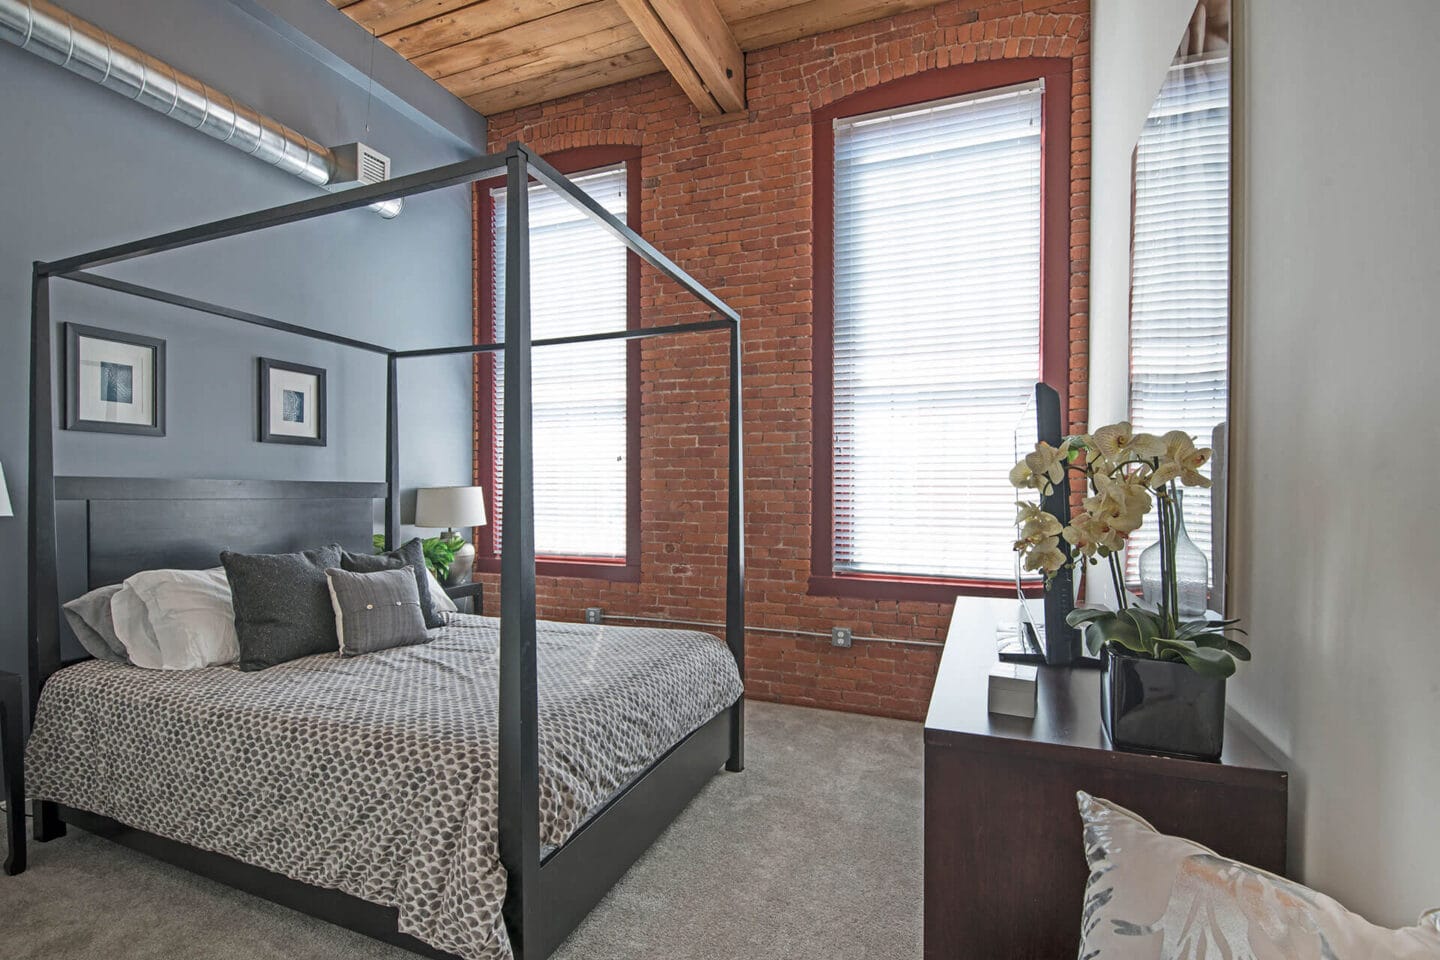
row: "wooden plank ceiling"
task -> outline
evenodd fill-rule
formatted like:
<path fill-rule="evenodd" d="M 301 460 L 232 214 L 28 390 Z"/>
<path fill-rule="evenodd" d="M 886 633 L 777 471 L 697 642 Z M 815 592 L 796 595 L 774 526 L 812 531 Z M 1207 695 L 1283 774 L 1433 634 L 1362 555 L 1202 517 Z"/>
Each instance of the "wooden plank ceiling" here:
<path fill-rule="evenodd" d="M 333 4 L 482 114 L 489 115 L 668 70 L 704 117 L 744 110 L 744 53 L 752 50 L 934 4 L 939 0 L 329 0 Z"/>

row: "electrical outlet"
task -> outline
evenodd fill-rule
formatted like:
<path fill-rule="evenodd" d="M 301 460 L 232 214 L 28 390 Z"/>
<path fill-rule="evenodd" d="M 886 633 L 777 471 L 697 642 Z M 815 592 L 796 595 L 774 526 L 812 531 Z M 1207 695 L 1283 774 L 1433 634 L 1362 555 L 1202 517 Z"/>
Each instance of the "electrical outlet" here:
<path fill-rule="evenodd" d="M 585 622 L 588 624 L 599 624 L 603 623 L 603 608 L 597 606 L 595 607 L 587 607 L 585 610 Z"/>
<path fill-rule="evenodd" d="M 832 627 L 832 647 L 848 648 L 852 646 L 853 637 L 851 628 L 847 627 Z"/>

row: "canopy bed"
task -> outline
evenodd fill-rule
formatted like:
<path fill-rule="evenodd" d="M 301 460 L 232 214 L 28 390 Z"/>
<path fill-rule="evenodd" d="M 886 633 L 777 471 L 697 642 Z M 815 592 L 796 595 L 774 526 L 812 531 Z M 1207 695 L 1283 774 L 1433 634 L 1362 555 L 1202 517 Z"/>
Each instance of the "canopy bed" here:
<path fill-rule="evenodd" d="M 544 960 L 719 769 L 743 770 L 744 598 L 740 316 L 524 145 L 515 143 L 501 152 L 385 182 L 33 266 L 31 354 L 29 668 L 32 749 L 48 761 L 47 783 L 72 782 L 63 802 L 36 789 L 35 838 L 50 840 L 72 823 L 226 884 L 429 956 L 504 956 Z M 77 532 L 85 538 L 86 589 L 119 582 L 143 570 L 213 566 L 216 549 L 291 550 L 328 539 L 364 548 L 370 540 L 374 500 L 383 499 L 386 540 L 400 542 L 398 366 L 409 358 L 496 353 L 505 366 L 505 412 L 501 616 L 453 619 L 434 641 L 345 661 L 296 660 L 255 674 L 210 667 L 187 679 L 99 661 L 80 663 L 62 657 L 60 540 Z M 728 549 L 724 643 L 700 635 L 606 627 L 605 668 L 578 685 L 564 662 L 597 660 L 599 627 L 536 622 L 530 351 L 550 345 L 729 332 Z M 386 357 L 386 477 L 379 483 L 54 476 L 54 350 L 49 291 L 56 281 L 77 282 Z M 487 178 L 505 175 L 508 207 L 504 342 L 394 349 L 97 274 L 95 268 Z M 528 198 L 531 178 L 559 193 L 713 312 L 709 320 L 531 341 Z M 219 809 L 235 792 L 207 794 L 211 781 L 184 779 L 173 757 L 194 753 L 173 730 L 186 727 L 251 764 L 207 757 L 195 766 L 211 778 L 241 778 L 256 804 L 238 815 Z M 352 809 L 340 783 L 368 784 L 386 775 L 406 806 L 383 818 L 362 802 L 366 828 L 335 841 L 332 815 Z M 310 728 L 357 754 L 376 753 L 372 766 L 305 769 Z M 310 782 L 310 806 L 266 807 L 264 798 L 298 779 Z M 120 731 L 101 749 L 87 746 L 75 731 L 122 727 L 136 714 L 150 717 L 150 728 Z M 481 771 L 452 785 L 459 792 L 481 783 L 488 803 L 455 801 L 446 764 Z M 492 851 L 469 885 L 454 850 L 469 845 Z M 596 697 L 623 698 L 632 723 L 611 740 L 615 724 Z M 504 899 L 488 913 L 452 900 L 481 896 L 489 888 Z M 449 718 L 429 740 L 413 731 L 441 715 Z M 228 826 L 207 833 L 191 824 L 229 816 Z M 556 802 L 562 780 L 585 802 Z M 276 769 L 289 764 L 286 785 L 266 787 Z M 421 848 L 436 862 L 412 863 L 405 851 Z M 115 816 L 85 806 L 89 796 L 105 802 Z M 397 736 L 406 746 L 389 751 L 375 746 Z M 156 807 L 156 796 L 176 797 L 174 809 Z M 432 764 L 394 766 L 395 755 Z M 493 940 L 466 931 L 491 924 Z M 126 771 L 137 756 L 153 768 Z M 399 695 L 371 696 L 395 683 Z M 312 833 L 315 847 L 292 853 Z M 83 776 L 70 769 L 89 755 Z"/>

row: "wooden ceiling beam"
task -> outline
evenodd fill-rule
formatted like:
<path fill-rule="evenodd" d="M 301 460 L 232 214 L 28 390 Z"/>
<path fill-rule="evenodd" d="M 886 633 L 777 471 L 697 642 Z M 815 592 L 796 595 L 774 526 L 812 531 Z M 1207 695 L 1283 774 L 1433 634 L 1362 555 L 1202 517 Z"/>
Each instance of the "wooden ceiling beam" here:
<path fill-rule="evenodd" d="M 649 0 L 724 111 L 735 112 L 745 110 L 745 58 L 729 25 L 717 9 L 714 0 Z"/>
<path fill-rule="evenodd" d="M 711 0 L 618 0 L 619 4 L 690 99 L 703 117 L 745 109 L 744 57 L 728 25 Z"/>
<path fill-rule="evenodd" d="M 618 0 L 619 4 L 651 48 L 702 116 L 717 116 L 723 112 L 716 98 L 712 96 L 699 74 L 651 5 L 650 0 Z"/>

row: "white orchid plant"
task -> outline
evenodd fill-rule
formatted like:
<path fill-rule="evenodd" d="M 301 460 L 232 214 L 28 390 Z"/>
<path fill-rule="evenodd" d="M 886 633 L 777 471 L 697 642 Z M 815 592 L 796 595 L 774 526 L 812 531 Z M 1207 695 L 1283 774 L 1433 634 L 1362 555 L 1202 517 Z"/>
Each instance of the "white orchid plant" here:
<path fill-rule="evenodd" d="M 1066 438 L 1058 448 L 1042 441 L 1011 470 L 1010 481 L 1018 490 L 1032 489 L 1049 497 L 1071 471 L 1082 476 L 1089 495 L 1067 526 L 1036 503 L 1017 501 L 1020 534 L 1014 545 L 1024 570 L 1043 574 L 1048 588 L 1055 573 L 1066 566 L 1094 568 L 1105 562 L 1116 594 L 1118 609 L 1076 608 L 1066 621 L 1084 631 L 1087 648 L 1093 656 L 1106 643 L 1155 660 L 1182 661 L 1201 674 L 1225 677 L 1235 673 L 1236 661 L 1250 659 L 1249 649 L 1228 634 L 1242 633 L 1233 620 L 1181 619 L 1175 553 L 1179 520 L 1177 490 L 1179 486 L 1208 487 L 1211 481 L 1201 473 L 1213 451 L 1196 447 L 1192 436 L 1178 430 L 1159 436 L 1136 432 L 1127 421 L 1102 427 L 1091 434 Z M 1161 597 L 1157 605 L 1136 598 L 1126 586 L 1122 560 L 1126 543 L 1151 512 L 1157 513 L 1161 551 Z"/>

